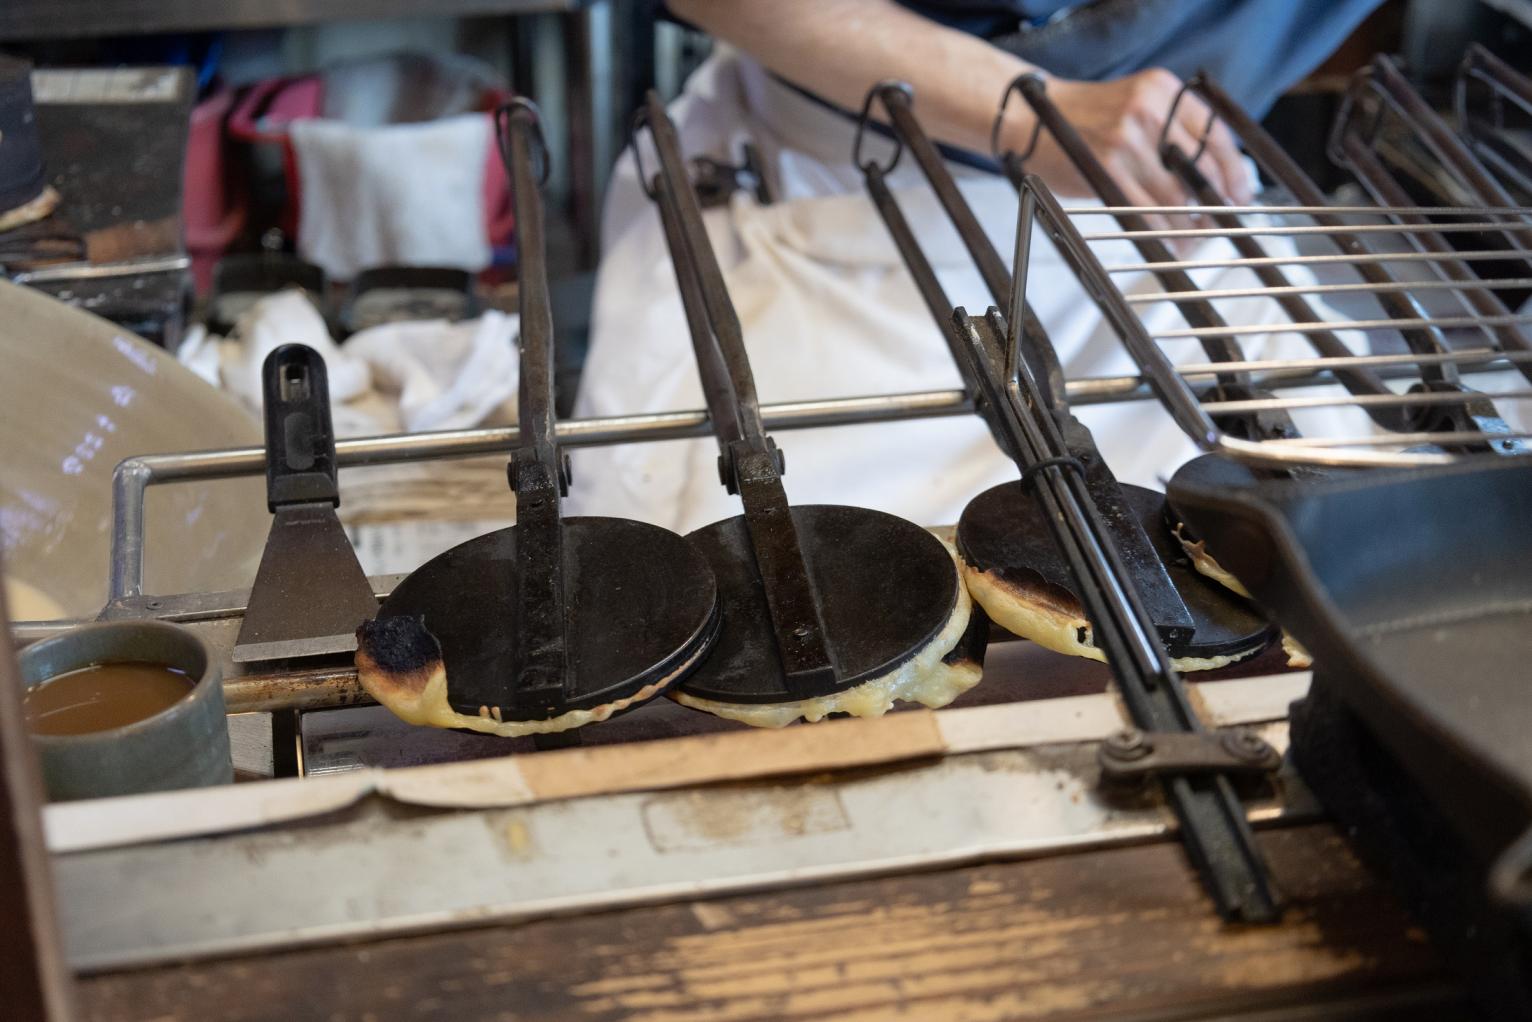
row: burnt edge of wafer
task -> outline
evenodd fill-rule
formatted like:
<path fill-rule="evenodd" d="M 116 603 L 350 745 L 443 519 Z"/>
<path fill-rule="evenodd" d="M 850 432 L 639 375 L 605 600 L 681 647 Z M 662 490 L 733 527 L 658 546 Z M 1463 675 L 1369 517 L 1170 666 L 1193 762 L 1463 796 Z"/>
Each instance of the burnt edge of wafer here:
<path fill-rule="evenodd" d="M 398 615 L 363 622 L 356 631 L 358 671 L 373 685 L 384 685 L 416 697 L 424 690 L 434 673 L 442 668 L 442 651 L 438 641 L 425 625 L 423 616 Z M 386 705 L 388 701 L 378 693 L 373 693 L 375 698 Z"/>
<path fill-rule="evenodd" d="M 357 630 L 358 649 L 366 652 L 376 667 L 391 673 L 411 673 L 432 667 L 443 659 L 439 640 L 425 627 L 424 616 L 399 615 L 380 618 L 362 623 Z"/>
<path fill-rule="evenodd" d="M 956 644 L 942 658 L 942 663 L 949 668 L 969 666 L 982 670 L 985 662 L 990 628 L 990 621 L 986 613 L 976 600 L 970 599 L 970 615 L 968 625 Z"/>
<path fill-rule="evenodd" d="M 989 584 L 1006 596 L 1025 606 L 1039 610 L 1053 617 L 1071 622 L 1075 633 L 1075 642 L 1085 648 L 1096 649 L 1093 634 L 1083 602 L 1075 593 L 1029 569 L 1016 567 L 987 567 L 973 560 L 959 549 L 965 584 L 974 595 L 975 605 L 983 607 L 988 618 L 994 619 L 996 615 L 974 592 L 975 586 L 969 577 L 970 573 L 987 577 Z"/>

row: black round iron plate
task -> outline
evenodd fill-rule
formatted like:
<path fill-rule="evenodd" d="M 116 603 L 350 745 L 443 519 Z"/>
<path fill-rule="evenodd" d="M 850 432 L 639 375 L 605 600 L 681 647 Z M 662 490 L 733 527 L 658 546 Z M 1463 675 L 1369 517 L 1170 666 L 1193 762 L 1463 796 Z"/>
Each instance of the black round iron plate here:
<path fill-rule="evenodd" d="M 663 528 L 626 519 L 575 517 L 563 520 L 567 671 L 564 700 L 539 718 L 597 707 L 632 695 L 673 673 L 698 657 L 717 634 L 719 623 L 717 587 L 706 560 L 684 538 Z M 515 585 L 517 531 L 514 526 L 478 537 L 440 554 L 403 580 L 383 604 L 378 619 L 404 615 L 421 617 L 440 645 L 448 683 L 449 703 L 460 712 L 476 715 L 480 706 L 501 706 L 504 719 L 514 719 L 510 697 L 518 614 Z"/>
<path fill-rule="evenodd" d="M 733 703 L 778 703 L 839 692 L 892 671 L 932 641 L 948 622 L 956 602 L 958 581 L 951 556 L 938 538 L 904 519 L 871 509 L 831 505 L 804 505 L 791 508 L 805 562 L 819 600 L 828 651 L 837 671 L 833 683 L 800 694 L 788 690 L 776 644 L 764 588 L 758 577 L 746 523 L 742 516 L 714 523 L 687 536 L 707 559 L 717 577 L 723 622 L 717 642 L 704 663 L 680 684 L 690 696 Z"/>
<path fill-rule="evenodd" d="M 979 569 L 996 573 L 1001 580 L 1024 585 L 1045 584 L 1056 596 L 1080 603 L 1075 581 L 1048 528 L 1040 505 L 1018 480 L 993 487 L 970 501 L 959 520 L 956 542 L 965 560 Z M 1270 640 L 1275 630 L 1249 602 L 1197 572 L 1165 522 L 1165 496 L 1157 491 L 1125 484 L 1121 488 L 1126 502 L 1138 519 L 1194 620 L 1192 639 L 1166 647 L 1173 657 L 1210 657 L 1248 652 Z"/>

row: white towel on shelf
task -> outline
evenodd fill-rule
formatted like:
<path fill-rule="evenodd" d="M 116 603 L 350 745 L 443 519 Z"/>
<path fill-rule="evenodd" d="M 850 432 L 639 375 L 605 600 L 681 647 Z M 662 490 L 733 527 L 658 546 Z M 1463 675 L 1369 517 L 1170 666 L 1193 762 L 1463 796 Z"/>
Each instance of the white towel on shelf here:
<path fill-rule="evenodd" d="M 348 280 L 366 268 L 392 264 L 455 267 L 475 272 L 489 265 L 492 251 L 486 234 L 482 176 L 491 141 L 491 124 L 487 115 L 475 113 L 416 123 L 361 127 L 321 118 L 296 121 L 290 126 L 300 185 L 299 253 L 335 279 Z"/>

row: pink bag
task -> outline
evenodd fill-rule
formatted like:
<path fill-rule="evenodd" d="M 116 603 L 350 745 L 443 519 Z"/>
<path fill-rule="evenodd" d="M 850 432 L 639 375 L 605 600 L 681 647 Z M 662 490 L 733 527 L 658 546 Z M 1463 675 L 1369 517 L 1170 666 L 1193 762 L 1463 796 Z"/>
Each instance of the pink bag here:
<path fill-rule="evenodd" d="M 206 293 L 211 287 L 214 268 L 224 251 L 244 227 L 247 215 L 246 198 L 237 182 L 229 177 L 225 151 L 225 123 L 234 104 L 235 94 L 229 90 L 220 90 L 198 104 L 192 111 L 183 176 L 183 220 L 187 249 L 192 261 L 192 272 L 198 293 Z"/>

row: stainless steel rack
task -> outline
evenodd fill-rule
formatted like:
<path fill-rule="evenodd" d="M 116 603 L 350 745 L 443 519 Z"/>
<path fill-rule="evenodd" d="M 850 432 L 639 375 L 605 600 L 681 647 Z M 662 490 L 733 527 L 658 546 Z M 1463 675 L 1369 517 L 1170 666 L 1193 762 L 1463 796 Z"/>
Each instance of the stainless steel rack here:
<path fill-rule="evenodd" d="M 1021 80 L 1015 86 L 1107 205 L 1066 211 L 1015 153 L 996 154 L 1021 193 L 1020 231 L 1039 227 L 1052 240 L 1181 428 L 1203 449 L 1273 466 L 1422 466 L 1474 456 L 1524 454 L 1532 376 L 1532 314 L 1510 308 L 1501 296 L 1526 287 L 1532 244 L 1528 207 L 1517 205 L 1384 57 L 1358 77 L 1333 139 L 1332 157 L 1354 172 L 1378 205 L 1333 205 L 1272 138 L 1211 80 L 1196 76 L 1178 95 L 1196 94 L 1210 111 L 1207 129 L 1222 119 L 1264 171 L 1296 204 L 1230 206 L 1197 169 L 1201 151 L 1190 155 L 1162 136 L 1161 157 L 1200 204 L 1193 208 L 1130 207 L 1078 135 L 1048 99 L 1040 80 Z M 1357 100 L 1363 92 L 1403 119 L 1432 152 L 1467 184 L 1472 205 L 1419 206 L 1355 136 Z M 1231 325 L 1220 316 L 1217 302 L 1268 298 L 1283 316 L 1276 322 Z M 1247 357 L 1245 342 L 1291 337 L 1313 348 L 1314 357 Z M 1201 289 L 1191 273 L 1212 270 L 1249 270 L 1254 285 Z M 1336 414 L 1301 434 L 1290 415 L 1320 409 L 1356 409 L 1355 428 Z M 1340 386 L 1319 394 L 1288 394 L 1310 383 L 1296 377 L 1323 367 Z M 1180 312 L 1186 327 L 1153 328 L 1143 313 L 1166 302 Z M 1318 309 L 1311 299 L 1366 301 L 1363 313 Z M 1127 294 L 1118 281 L 1131 274 L 1159 285 L 1157 290 Z M 1116 221 L 1119 230 L 1081 230 L 1080 218 L 1105 215 Z M 1130 260 L 1103 254 L 1105 244 L 1130 242 L 1142 258 Z M 1157 226 L 1150 217 L 1188 217 L 1200 221 L 1191 226 Z M 1234 256 L 1183 251 L 1190 243 L 1215 244 Z M 1273 254 L 1261 241 L 1288 238 L 1293 250 Z M 1209 361 L 1186 359 L 1189 342 L 1201 346 Z M 1215 368 L 1219 374 L 1213 387 L 1195 387 Z M 1023 301 L 1028 268 L 1017 267 Z M 1463 370 L 1470 370 L 1478 389 L 1466 386 Z M 1408 384 L 1388 386 L 1383 372 Z"/>

